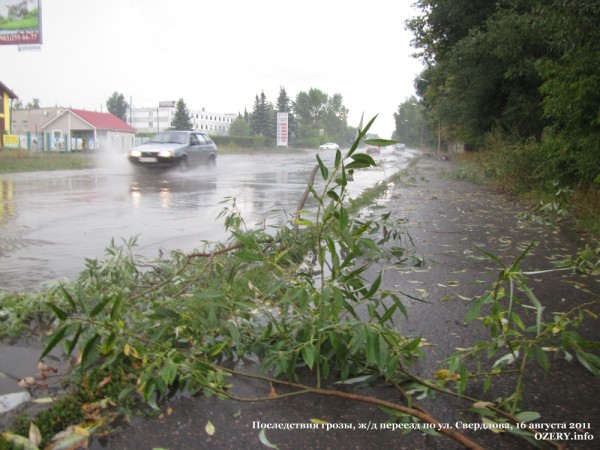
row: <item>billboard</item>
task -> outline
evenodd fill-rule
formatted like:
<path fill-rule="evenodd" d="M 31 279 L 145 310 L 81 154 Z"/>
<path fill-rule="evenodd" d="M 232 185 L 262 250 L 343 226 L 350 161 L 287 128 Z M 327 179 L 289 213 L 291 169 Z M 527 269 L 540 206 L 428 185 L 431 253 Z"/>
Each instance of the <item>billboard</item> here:
<path fill-rule="evenodd" d="M 0 0 L 0 45 L 22 45 L 41 44 L 42 40 L 41 25 L 41 0 Z"/>
<path fill-rule="evenodd" d="M 278 112 L 277 115 L 277 147 L 281 146 L 286 147 L 288 146 L 288 113 Z"/>

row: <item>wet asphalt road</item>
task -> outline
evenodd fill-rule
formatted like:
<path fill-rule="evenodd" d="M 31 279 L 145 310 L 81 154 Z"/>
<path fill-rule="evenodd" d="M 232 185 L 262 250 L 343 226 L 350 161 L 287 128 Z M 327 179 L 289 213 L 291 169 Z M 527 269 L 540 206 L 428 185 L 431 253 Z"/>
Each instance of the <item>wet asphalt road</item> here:
<path fill-rule="evenodd" d="M 474 298 L 483 293 L 498 276 L 498 266 L 483 257 L 479 250 L 489 251 L 508 265 L 532 239 L 539 243 L 523 263 L 524 270 L 534 271 L 552 268 L 557 259 L 573 254 L 584 243 L 553 229 L 518 219 L 523 209 L 510 199 L 478 186 L 446 178 L 443 174 L 453 169 L 449 163 L 432 158 L 423 158 L 413 172 L 379 203 L 390 210 L 395 218 L 407 220 L 405 247 L 424 263 L 418 266 L 383 262 L 372 269 L 384 271 L 383 288 L 394 289 L 425 299 L 426 303 L 405 299 L 409 319 L 396 318 L 403 334 L 423 337 L 426 343 L 422 348 L 425 357 L 412 368 L 413 372 L 430 379 L 456 347 L 465 347 L 487 336 L 478 320 L 465 325 L 464 316 Z M 136 419 L 128 426 L 122 427 L 106 440 L 93 439 L 92 449 L 213 449 L 266 448 L 260 440 L 260 427 L 264 425 L 266 437 L 281 449 L 373 449 L 386 448 L 409 449 L 460 449 L 460 445 L 447 439 L 415 433 L 404 435 L 398 431 L 360 428 L 366 424 L 383 424 L 389 417 L 375 407 L 341 399 L 304 395 L 273 401 L 253 403 L 205 398 L 174 400 L 163 408 L 163 416 L 149 420 Z M 523 409 L 541 412 L 539 422 L 559 424 L 588 423 L 595 441 L 566 441 L 567 449 L 594 449 L 600 437 L 600 382 L 574 361 L 568 362 L 561 358 L 551 358 L 551 371 L 545 372 L 532 364 L 526 375 Z M 567 310 L 594 297 L 589 292 L 600 292 L 598 278 L 584 277 L 567 271 L 532 275 L 529 284 L 544 306 L 544 320 L 549 320 L 554 312 Z M 460 421 L 478 420 L 467 412 L 472 403 L 439 395 L 437 401 L 419 400 L 419 404 L 440 421 L 452 425 Z M 516 449 L 531 448 L 524 441 L 490 432 L 465 430 L 465 434 L 489 449 Z M 232 393 L 247 397 L 267 396 L 271 388 L 267 383 L 236 377 L 233 381 Z M 485 393 L 475 385 L 469 394 L 485 401 L 508 395 L 514 387 L 510 381 L 496 383 L 491 392 Z M 314 430 L 273 428 L 274 424 L 310 424 L 312 419 L 338 424 L 339 428 Z M 356 392 L 402 403 L 399 392 L 388 387 L 370 387 Z M 578 331 L 588 339 L 600 340 L 597 322 L 589 319 Z M 209 436 L 205 428 L 210 420 L 216 432 Z M 253 363 L 237 369 L 253 371 L 257 369 Z M 285 392 L 285 388 L 277 387 L 278 392 Z M 218 200 L 213 207 L 218 211 Z M 291 203 L 295 208 L 296 198 Z"/>
<path fill-rule="evenodd" d="M 305 189 L 310 172 L 316 163 L 314 150 L 289 154 L 219 155 L 216 169 L 200 168 L 186 173 L 134 171 L 122 155 L 112 155 L 103 160 L 100 168 L 91 170 L 25 173 L 0 176 L 0 290 L 20 291 L 35 288 L 42 283 L 75 277 L 84 268 L 84 258 L 100 258 L 113 238 L 118 243 L 139 234 L 136 253 L 149 258 L 156 258 L 160 249 L 166 250 L 179 249 L 185 251 L 203 247 L 205 241 L 218 241 L 226 238 L 222 220 L 217 217 L 226 204 L 221 202 L 233 197 L 247 224 L 251 228 L 263 221 L 276 225 L 283 223 L 286 215 L 295 211 Z M 385 150 L 375 157 L 380 163 L 379 167 L 357 173 L 350 192 L 355 195 L 363 189 L 380 181 L 405 164 L 410 152 L 398 154 Z M 334 156 L 333 151 L 320 154 L 326 162 Z"/>
<path fill-rule="evenodd" d="M 420 160 L 416 169 L 385 198 L 377 202 L 390 211 L 395 218 L 408 221 L 404 243 L 413 255 L 424 261 L 421 265 L 399 265 L 385 261 L 373 266 L 367 276 L 374 277 L 376 271 L 384 271 L 383 288 L 398 290 L 427 301 L 420 302 L 404 298 L 409 318 L 396 317 L 397 324 L 405 335 L 424 337 L 423 357 L 410 371 L 427 378 L 444 366 L 442 362 L 458 347 L 469 346 L 489 336 L 478 320 L 465 324 L 465 314 L 476 297 L 483 294 L 498 277 L 499 268 L 478 250 L 490 251 L 502 262 L 510 264 L 533 239 L 538 243 L 523 263 L 523 271 L 534 271 L 553 268 L 553 261 L 574 253 L 583 243 L 553 229 L 518 219 L 524 209 L 509 198 L 469 183 L 448 179 L 443 175 L 453 169 L 450 163 L 426 157 Z M 464 447 L 454 441 L 417 432 L 406 434 L 381 427 L 390 417 L 372 405 L 310 394 L 253 403 L 201 397 L 174 401 L 164 406 L 162 416 L 151 420 L 135 419 L 131 425 L 123 427 L 106 440 L 94 440 L 93 450 L 117 448 L 131 450 L 159 448 L 174 450 L 212 449 L 266 449 L 260 435 L 261 426 L 267 439 L 281 450 L 308 449 L 430 449 L 457 450 Z M 600 436 L 600 382 L 578 363 L 550 355 L 551 371 L 542 371 L 533 361 L 526 373 L 522 409 L 541 413 L 537 422 L 567 427 L 571 424 L 586 424 L 595 440 L 561 441 L 565 449 L 597 449 Z M 551 314 L 591 300 L 600 290 L 600 279 L 566 272 L 530 275 L 529 286 L 544 306 L 544 320 L 551 320 Z M 439 394 L 435 402 L 421 398 L 417 403 L 442 423 L 455 427 L 460 423 L 480 423 L 480 419 L 467 411 L 473 403 Z M 484 448 L 519 450 L 536 447 L 506 434 L 460 429 Z M 265 397 L 271 390 L 269 383 L 234 376 L 230 392 L 240 397 Z M 472 385 L 468 393 L 481 400 L 493 401 L 513 393 L 515 378 L 495 382 L 491 391 L 485 393 L 477 382 Z M 401 394 L 390 386 L 356 389 L 348 387 L 348 391 L 403 404 Z M 595 320 L 589 318 L 578 331 L 589 340 L 600 340 L 600 331 Z M 313 419 L 329 422 L 332 428 L 308 429 Z M 257 371 L 255 364 L 242 365 L 237 370 Z M 214 435 L 207 434 L 206 425 L 210 422 L 214 427 Z M 280 394 L 287 388 L 275 386 Z M 345 389 L 333 383 L 330 388 Z M 524 313 L 525 321 L 533 317 Z"/>

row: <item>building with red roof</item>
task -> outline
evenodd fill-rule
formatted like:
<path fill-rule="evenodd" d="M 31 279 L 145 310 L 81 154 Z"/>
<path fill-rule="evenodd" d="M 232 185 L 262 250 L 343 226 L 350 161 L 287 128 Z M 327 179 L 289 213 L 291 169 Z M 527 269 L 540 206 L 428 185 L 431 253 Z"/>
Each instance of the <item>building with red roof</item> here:
<path fill-rule="evenodd" d="M 134 146 L 136 129 L 117 117 L 109 113 L 96 112 L 77 109 L 67 108 L 41 126 L 41 131 L 43 135 L 43 149 L 54 151 L 109 151 L 124 152 Z"/>

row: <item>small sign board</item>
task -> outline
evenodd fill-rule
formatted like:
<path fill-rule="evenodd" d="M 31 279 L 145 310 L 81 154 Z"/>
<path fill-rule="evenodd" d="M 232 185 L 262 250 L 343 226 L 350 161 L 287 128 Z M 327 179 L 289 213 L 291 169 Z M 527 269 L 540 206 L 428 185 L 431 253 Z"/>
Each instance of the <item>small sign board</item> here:
<path fill-rule="evenodd" d="M 3 146 L 6 148 L 19 148 L 19 136 L 17 135 L 4 135 L 2 136 L 3 140 Z"/>
<path fill-rule="evenodd" d="M 277 147 L 281 146 L 286 147 L 288 146 L 288 113 L 282 112 L 277 112 Z"/>

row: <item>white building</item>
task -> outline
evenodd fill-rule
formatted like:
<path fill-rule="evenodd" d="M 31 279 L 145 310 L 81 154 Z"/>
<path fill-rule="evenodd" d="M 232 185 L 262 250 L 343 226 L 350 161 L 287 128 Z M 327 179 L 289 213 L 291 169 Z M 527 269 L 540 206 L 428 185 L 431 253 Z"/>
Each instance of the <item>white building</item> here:
<path fill-rule="evenodd" d="M 176 101 L 168 101 L 166 102 L 161 102 L 155 107 L 136 107 L 130 108 L 130 116 L 127 121 L 130 125 L 138 130 L 138 132 L 157 132 L 166 130 L 171 127 L 171 122 L 176 110 Z M 210 135 L 228 135 L 230 127 L 238 114 L 228 114 L 208 112 L 204 108 L 201 110 L 189 110 L 194 131 L 201 131 Z"/>

